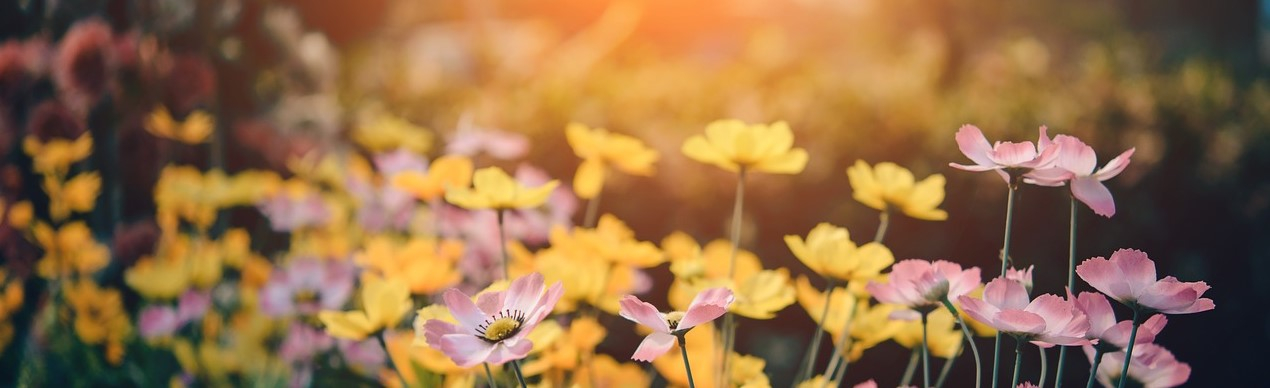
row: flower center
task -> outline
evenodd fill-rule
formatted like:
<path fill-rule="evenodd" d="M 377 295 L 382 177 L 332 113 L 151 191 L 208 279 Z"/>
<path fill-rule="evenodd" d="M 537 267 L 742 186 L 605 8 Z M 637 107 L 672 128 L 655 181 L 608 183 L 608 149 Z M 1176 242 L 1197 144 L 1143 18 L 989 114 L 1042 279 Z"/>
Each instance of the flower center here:
<path fill-rule="evenodd" d="M 498 342 L 511 337 L 518 333 L 525 323 L 526 318 L 523 312 L 517 311 L 505 310 L 496 315 L 489 318 L 482 324 L 478 326 L 477 331 L 481 338 L 489 342 Z"/>
<path fill-rule="evenodd" d="M 686 313 L 678 311 L 674 311 L 665 314 L 665 318 L 670 330 L 673 331 L 677 330 L 677 327 L 680 321 L 684 318 L 685 314 Z"/>

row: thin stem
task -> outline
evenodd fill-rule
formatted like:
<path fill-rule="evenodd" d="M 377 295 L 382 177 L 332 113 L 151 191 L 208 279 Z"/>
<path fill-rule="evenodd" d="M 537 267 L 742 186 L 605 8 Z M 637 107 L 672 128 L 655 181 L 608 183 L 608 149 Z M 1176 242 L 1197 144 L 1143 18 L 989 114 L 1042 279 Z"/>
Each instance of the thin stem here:
<path fill-rule="evenodd" d="M 483 366 L 486 373 L 490 388 L 491 387 L 497 387 L 490 367 L 488 363 L 483 363 Z"/>
<path fill-rule="evenodd" d="M 810 379 L 824 334 L 823 326 L 826 321 L 828 315 L 832 293 L 834 292 L 834 285 L 831 280 L 826 287 L 825 302 L 818 322 L 817 329 L 813 337 L 809 351 L 805 354 L 802 368 L 798 374 L 800 382 Z"/>
<path fill-rule="evenodd" d="M 1129 369 L 1132 358 L 1133 349 L 1139 327 L 1141 323 L 1139 317 L 1140 308 L 1133 308 L 1134 312 L 1132 322 L 1133 323 L 1129 340 L 1125 348 L 1125 352 L 1126 352 L 1122 369 L 1119 378 L 1118 388 L 1124 388 L 1126 383 L 1129 379 L 1128 374 Z"/>
<path fill-rule="evenodd" d="M 915 372 L 917 364 L 919 360 L 921 350 L 915 347 L 912 351 L 909 361 L 905 368 L 904 373 L 901 379 L 900 386 L 909 386 Z"/>
<path fill-rule="evenodd" d="M 928 339 L 928 313 L 923 313 L 921 321 L 922 325 L 922 343 L 923 387 L 930 387 L 931 385 L 929 352 Z"/>
<path fill-rule="evenodd" d="M 963 333 L 966 342 L 970 345 L 975 362 L 976 367 L 975 368 L 975 387 L 977 388 L 981 387 L 981 378 L 982 368 L 980 356 L 976 345 L 966 323 L 964 321 L 960 316 L 957 309 L 955 307 L 949 300 L 945 298 L 943 304 L 949 311 L 956 320 Z"/>
<path fill-rule="evenodd" d="M 695 388 L 695 384 L 692 373 L 689 360 L 688 354 L 686 348 L 684 335 L 678 335 L 678 342 L 681 352 L 682 357 L 685 367 L 686 373 L 690 388 Z"/>
<path fill-rule="evenodd" d="M 601 199 L 603 191 L 601 187 L 601 191 L 597 192 L 594 198 L 588 200 L 588 202 L 583 224 L 585 228 L 594 228 L 598 217 L 598 209 Z"/>
<path fill-rule="evenodd" d="M 384 338 L 386 331 L 382 331 L 377 335 L 375 336 L 381 346 L 384 349 L 389 366 L 397 375 L 400 381 L 402 387 L 409 387 L 409 385 L 406 381 L 392 358 L 385 339 Z"/>
<path fill-rule="evenodd" d="M 512 359 L 511 364 L 514 372 L 521 387 L 523 388 L 527 388 L 527 384 L 524 378 L 521 370 L 519 366 L 518 361 Z"/>
<path fill-rule="evenodd" d="M 1077 219 L 1077 200 L 1074 196 L 1070 196 L 1069 238 L 1069 257 L 1067 290 L 1070 292 L 1075 292 L 1075 273 L 1076 251 Z M 1062 385 L 1064 374 L 1066 356 L 1068 348 L 1067 346 L 1061 346 L 1058 358 L 1058 362 L 1055 379 L 1055 388 L 1060 388 Z"/>
<path fill-rule="evenodd" d="M 825 371 L 825 375 L 829 374 L 831 369 L 837 369 L 841 361 L 843 374 L 850 362 L 849 358 L 851 341 L 850 331 L 852 323 L 856 315 L 856 303 L 855 299 L 850 299 L 851 305 L 845 307 L 849 309 L 849 313 L 843 327 L 841 340 L 835 345 L 834 352 Z M 844 288 L 850 289 L 850 282 L 844 283 Z"/>
<path fill-rule="evenodd" d="M 875 234 L 874 242 L 882 243 L 884 237 L 888 229 L 889 223 L 889 210 L 884 210 L 879 214 L 880 222 Z"/>
<path fill-rule="evenodd" d="M 1012 176 L 1011 181 L 1008 185 L 1007 209 L 1004 229 L 1003 246 L 1001 254 L 1001 277 L 1005 277 L 1009 257 L 1014 204 L 1014 200 L 1016 193 L 1016 185 Z M 998 387 L 999 381 L 1000 350 L 1001 344 L 1001 334 L 999 330 L 995 337 L 994 346 L 992 385 L 993 388 Z"/>
<path fill-rule="evenodd" d="M 510 280 L 509 256 L 507 250 L 507 242 L 505 232 L 504 214 L 505 210 L 500 209 L 496 209 L 497 215 L 497 219 L 499 230 L 499 237 L 502 259 L 502 264 L 503 280 Z"/>
<path fill-rule="evenodd" d="M 731 222 L 731 238 L 732 246 L 728 269 L 728 281 L 735 280 L 736 261 L 739 254 L 742 223 L 741 222 L 744 201 L 746 169 L 742 165 L 738 171 L 736 191 Z M 723 352 L 719 377 L 730 375 L 730 353 L 734 344 L 735 328 L 734 314 L 730 310 L 724 316 Z"/>
<path fill-rule="evenodd" d="M 942 387 L 954 364 L 957 359 L 956 355 L 960 355 L 964 348 L 964 340 L 958 344 L 958 349 L 953 354 L 953 356 L 946 360 L 942 367 L 939 375 L 936 380 L 935 388 L 939 388 Z"/>
<path fill-rule="evenodd" d="M 1093 361 L 1091 362 L 1091 366 L 1087 383 L 1086 388 L 1093 388 L 1096 380 L 1097 372 L 1100 363 L 1104 352 L 1103 347 L 1099 346 L 1095 346 L 1095 351 Z"/>
<path fill-rule="evenodd" d="M 840 365 L 835 364 L 831 379 L 826 376 L 825 385 L 821 388 L 827 388 L 831 382 L 841 382 L 850 365 L 850 361 L 849 356 L 853 342 L 849 342 L 844 345 L 843 351 L 848 354 L 848 357 L 842 357 Z M 827 376 L 830 373 L 826 373 Z"/>
<path fill-rule="evenodd" d="M 1040 376 L 1039 381 L 1037 385 L 1039 387 L 1043 387 L 1046 381 L 1047 377 L 1047 371 L 1048 367 L 1047 362 L 1046 349 L 1038 346 L 1039 353 L 1041 366 L 1040 371 Z"/>
<path fill-rule="evenodd" d="M 1024 342 L 1022 339 L 1016 338 L 1015 359 L 1013 375 L 1012 380 L 1010 387 L 1017 387 L 1019 382 L 1021 369 L 1022 365 L 1022 354 L 1021 349 Z"/>

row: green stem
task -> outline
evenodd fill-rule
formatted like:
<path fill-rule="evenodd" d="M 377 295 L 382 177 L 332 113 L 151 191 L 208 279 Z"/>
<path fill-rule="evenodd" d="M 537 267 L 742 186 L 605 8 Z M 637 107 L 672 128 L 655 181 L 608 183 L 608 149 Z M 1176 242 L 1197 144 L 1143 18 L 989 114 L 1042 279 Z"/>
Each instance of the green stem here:
<path fill-rule="evenodd" d="M 504 214 L 505 210 L 500 209 L 496 209 L 497 215 L 497 219 L 499 230 L 499 237 L 502 259 L 502 265 L 503 279 L 510 281 L 509 256 L 507 250 L 507 243 L 505 232 L 504 220 L 505 216 Z"/>
<path fill-rule="evenodd" d="M 685 367 L 686 373 L 690 388 L 695 388 L 695 384 L 692 373 L 689 360 L 688 354 L 686 349 L 685 340 L 685 336 L 681 334 L 677 336 L 678 338 L 678 342 L 681 352 L 682 357 Z"/>
<path fill-rule="evenodd" d="M 392 370 L 396 373 L 403 388 L 409 387 L 409 385 L 404 378 L 404 377 L 400 372 L 391 356 L 384 336 L 387 331 L 382 331 L 375 336 L 381 346 L 385 352 L 388 364 Z"/>
<path fill-rule="evenodd" d="M 1016 194 L 1016 186 L 1014 175 L 1011 173 L 1011 181 L 1008 185 L 1007 209 L 1004 230 L 1003 246 L 1001 254 L 1001 277 L 1005 276 L 1010 254 L 1011 233 L 1013 218 L 1014 201 Z M 992 385 L 993 388 L 998 387 L 999 381 L 999 374 L 1001 339 L 1001 334 L 999 330 L 995 337 L 994 346 Z"/>
<path fill-rule="evenodd" d="M 1119 378 L 1118 388 L 1124 388 L 1126 383 L 1129 379 L 1128 374 L 1129 369 L 1132 358 L 1133 349 L 1140 323 L 1139 316 L 1140 310 L 1141 309 L 1135 306 L 1132 321 L 1133 323 L 1129 340 L 1126 346 L 1124 362 Z"/>
<path fill-rule="evenodd" d="M 1069 238 L 1068 276 L 1067 291 L 1075 293 L 1075 288 L 1076 241 L 1077 227 L 1077 200 L 1074 196 L 1070 196 Z M 1068 350 L 1068 346 L 1061 346 L 1058 358 L 1058 362 L 1055 379 L 1055 388 L 1060 388 L 1062 385 L 1064 374 L 1066 355 Z"/>
<path fill-rule="evenodd" d="M 1086 388 L 1093 388 L 1095 383 L 1098 369 L 1100 363 L 1104 352 L 1102 346 L 1095 346 L 1095 351 L 1093 361 L 1092 361 Z"/>
<path fill-rule="evenodd" d="M 735 281 L 736 262 L 739 252 L 742 227 L 741 221 L 743 210 L 746 170 L 745 166 L 741 166 L 738 171 L 736 191 L 731 222 L 731 240 L 732 244 L 728 270 L 728 281 Z M 724 316 L 723 355 L 719 376 L 730 376 L 730 353 L 734 344 L 735 330 L 734 314 L 729 310 Z"/>
<path fill-rule="evenodd" d="M 1043 387 L 1046 381 L 1047 377 L 1047 371 L 1048 367 L 1047 362 L 1046 349 L 1038 346 L 1039 353 L 1041 366 L 1040 369 L 1040 376 L 1039 381 L 1037 385 L 1039 387 Z"/>
<path fill-rule="evenodd" d="M 825 383 L 822 388 L 827 388 L 831 382 L 841 382 L 850 365 L 850 361 L 849 357 L 842 357 L 840 365 L 834 365 L 832 376 L 832 378 L 826 377 Z M 849 342 L 844 345 L 843 351 L 849 355 L 851 351 L 851 347 L 854 343 Z"/>
<path fill-rule="evenodd" d="M 875 233 L 875 237 L 873 241 L 878 243 L 882 243 L 884 237 L 888 229 L 889 223 L 889 210 L 883 210 L 879 215 L 880 220 L 879 225 Z"/>
<path fill-rule="evenodd" d="M 929 388 L 931 385 L 929 352 L 928 339 L 928 313 L 923 313 L 921 318 L 922 330 L 922 342 L 923 386 L 925 388 Z"/>
<path fill-rule="evenodd" d="M 981 374 L 982 368 L 980 356 L 976 345 L 970 332 L 966 324 L 951 301 L 946 298 L 942 301 L 944 306 L 956 320 L 958 325 L 963 333 L 966 342 L 970 345 L 975 362 L 975 373 L 976 377 L 975 382 L 975 388 L 981 387 Z"/>
<path fill-rule="evenodd" d="M 496 384 L 490 367 L 488 363 L 482 363 L 484 367 L 490 387 L 497 387 L 497 384 Z"/>
<path fill-rule="evenodd" d="M 594 228 L 598 217 L 598 207 L 602 196 L 603 190 L 601 189 L 594 198 L 588 200 L 588 202 L 583 224 L 585 228 Z"/>
<path fill-rule="evenodd" d="M 1016 338 L 1015 359 L 1013 375 L 1012 380 L 1010 387 L 1017 387 L 1019 382 L 1021 369 L 1022 365 L 1022 354 L 1021 349 L 1024 342 L 1022 339 Z"/>
<path fill-rule="evenodd" d="M 522 388 L 527 388 L 527 384 L 518 363 L 519 362 L 515 360 L 511 360 L 511 364 L 516 377 L 519 383 Z"/>
<path fill-rule="evenodd" d="M 832 369 L 838 369 L 840 364 L 842 365 L 841 370 L 845 373 L 846 366 L 850 363 L 849 357 L 851 340 L 850 331 L 852 323 L 856 315 L 856 303 L 855 299 L 850 299 L 852 304 L 844 307 L 850 310 L 842 330 L 842 339 L 835 345 L 834 352 L 825 371 L 824 375 L 829 375 Z M 844 283 L 844 288 L 850 289 L 850 282 Z"/>
<path fill-rule="evenodd" d="M 909 386 L 915 372 L 917 364 L 919 360 L 921 350 L 915 347 L 912 351 L 909 361 L 905 368 L 904 373 L 901 379 L 900 386 Z"/>
<path fill-rule="evenodd" d="M 823 326 L 826 321 L 828 314 L 830 305 L 831 297 L 835 287 L 831 280 L 826 287 L 825 299 L 817 328 L 808 351 L 805 355 L 802 364 L 803 365 L 797 375 L 800 381 L 805 381 L 810 379 L 824 334 Z"/>

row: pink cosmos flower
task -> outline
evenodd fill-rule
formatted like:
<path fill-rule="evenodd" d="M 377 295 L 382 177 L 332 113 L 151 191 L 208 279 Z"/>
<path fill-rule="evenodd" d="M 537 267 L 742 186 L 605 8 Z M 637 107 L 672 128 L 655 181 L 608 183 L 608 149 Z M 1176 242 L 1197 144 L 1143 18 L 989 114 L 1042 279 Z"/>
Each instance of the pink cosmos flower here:
<path fill-rule="evenodd" d="M 1098 340 L 1098 346 L 1114 346 L 1116 351 L 1121 350 L 1127 345 L 1132 330 L 1132 320 L 1126 320 L 1117 322 L 1112 307 L 1104 295 L 1092 292 L 1083 292 L 1077 297 L 1072 297 L 1069 290 L 1068 298 L 1074 302 L 1077 309 L 1082 310 L 1091 325 L 1085 339 Z M 1167 323 L 1167 318 L 1162 314 L 1156 314 L 1147 319 L 1141 324 L 1135 340 L 1135 344 L 1151 343 L 1162 330 Z"/>
<path fill-rule="evenodd" d="M 981 284 L 980 269 L 975 266 L 964 270 L 959 264 L 943 260 L 932 262 L 914 259 L 907 259 L 894 264 L 888 276 L 888 282 L 883 284 L 871 281 L 866 287 L 869 293 L 882 302 L 907 306 L 911 309 L 932 309 L 938 307 L 946 300 L 951 301 L 972 291 Z M 910 320 L 919 318 L 918 312 L 911 310 L 901 310 L 892 314 L 892 318 Z"/>
<path fill-rule="evenodd" d="M 1079 276 L 1094 288 L 1112 298 L 1134 309 L 1144 309 L 1169 314 L 1184 314 L 1201 312 L 1216 308 L 1212 299 L 1200 297 L 1210 288 L 1205 282 L 1181 282 L 1171 276 L 1158 280 L 1154 262 L 1144 252 L 1131 249 L 1121 249 L 1112 254 L 1110 260 L 1099 257 L 1090 258 L 1081 263 L 1076 270 Z"/>
<path fill-rule="evenodd" d="M 528 138 L 522 134 L 480 127 L 473 124 L 470 115 L 464 113 L 461 117 L 456 131 L 446 146 L 446 153 L 474 157 L 483 152 L 496 159 L 505 160 L 510 160 L 522 157 L 527 153 L 529 146 Z"/>
<path fill-rule="evenodd" d="M 1033 277 L 1034 265 L 1026 268 L 1027 269 L 1020 270 L 1013 268 L 1008 268 L 1005 275 L 1006 279 L 1015 281 L 1024 286 L 1029 295 L 1033 289 Z"/>
<path fill-rule="evenodd" d="M 404 231 L 408 228 L 412 217 L 415 213 L 416 203 L 414 196 L 389 184 L 377 185 L 365 178 L 350 175 L 345 181 L 349 191 L 358 202 L 357 216 L 359 224 L 368 231 L 377 232 L 388 230 Z"/>
<path fill-rule="evenodd" d="M 1065 135 L 1056 135 L 1052 141 L 1046 137 L 1045 127 L 1042 127 L 1038 149 L 1059 148 L 1053 167 L 1034 170 L 1024 177 L 1024 182 L 1045 186 L 1061 186 L 1070 182 L 1072 195 L 1088 206 L 1097 214 L 1107 217 L 1113 216 L 1116 210 L 1114 200 L 1109 190 L 1102 182 L 1117 176 L 1128 166 L 1130 158 L 1137 149 L 1131 148 L 1110 161 L 1102 168 L 1096 170 L 1097 162 L 1095 150 L 1077 138 Z"/>
<path fill-rule="evenodd" d="M 283 268 L 276 269 L 270 277 L 269 282 L 261 289 L 260 302 L 262 311 L 268 316 L 283 316 L 295 314 L 312 315 L 321 310 L 332 310 L 339 309 L 352 293 L 355 268 L 352 263 L 345 261 L 324 261 L 308 258 L 298 258 L 293 260 Z"/>
<path fill-rule="evenodd" d="M 433 319 L 426 322 L 423 327 L 426 343 L 450 357 L 458 366 L 468 367 L 483 363 L 498 365 L 526 357 L 533 345 L 526 336 L 550 313 L 563 293 L 562 285 L 558 282 L 545 291 L 542 274 L 532 273 L 514 280 L 506 291 L 492 292 L 479 295 L 475 303 L 461 291 L 452 288 L 444 293 L 443 298 L 450 312 L 460 324 L 456 325 L 442 320 Z"/>
<path fill-rule="evenodd" d="M 301 196 L 297 196 L 284 192 L 279 192 L 263 199 L 256 205 L 269 221 L 271 229 L 281 232 L 286 231 L 292 231 L 300 228 L 324 225 L 330 220 L 331 211 L 319 193 L 311 193 Z"/>
<path fill-rule="evenodd" d="M 854 388 L 878 388 L 878 386 L 875 380 L 871 379 L 866 381 L 865 381 L 858 384 L 853 387 Z"/>
<path fill-rule="evenodd" d="M 646 336 L 632 356 L 632 360 L 649 362 L 670 350 L 678 337 L 697 325 L 711 321 L 723 315 L 734 298 L 732 291 L 722 287 L 704 290 L 696 296 L 685 312 L 675 311 L 661 314 L 654 306 L 629 294 L 620 300 L 620 315 L 625 318 L 651 328 L 654 332 Z"/>
<path fill-rule="evenodd" d="M 292 323 L 279 347 L 278 354 L 279 359 L 292 365 L 311 363 L 313 358 L 322 352 L 333 347 L 336 341 L 322 330 L 303 323 Z"/>
<path fill-rule="evenodd" d="M 1166 388 L 1179 386 L 1185 383 L 1189 378 L 1191 367 L 1186 363 L 1178 361 L 1170 351 L 1156 344 L 1136 344 L 1133 350 L 1133 354 L 1128 373 L 1130 380 L 1138 384 L 1126 384 L 1126 386 L 1137 386 L 1147 388 Z M 1104 354 L 1098 368 L 1097 379 L 1104 387 L 1117 387 L 1124 364 L 1125 353 L 1122 351 Z M 1088 358 L 1092 359 L 1095 351 L 1087 345 L 1084 349 Z"/>
<path fill-rule="evenodd" d="M 178 318 L 176 309 L 169 306 L 152 305 L 143 309 L 140 313 L 138 320 L 138 328 L 140 336 L 147 340 L 172 336 L 179 328 L 182 325 Z"/>
<path fill-rule="evenodd" d="M 183 324 L 202 318 L 211 307 L 211 297 L 210 292 L 191 289 L 182 294 L 179 299 L 176 311 L 178 320 Z"/>
<path fill-rule="evenodd" d="M 1003 278 L 996 278 L 989 282 L 984 289 L 984 300 L 961 296 L 960 301 L 965 312 L 973 318 L 996 329 L 1045 348 L 1056 345 L 1083 345 L 1091 343 L 1084 338 L 1090 326 L 1085 314 L 1075 307 L 1073 303 L 1055 295 L 1047 294 L 1039 296 L 1034 300 L 1030 300 L 1027 292 L 1020 283 Z"/>
<path fill-rule="evenodd" d="M 972 125 L 963 125 L 958 131 L 955 137 L 961 152 L 976 164 L 965 165 L 950 163 L 951 167 L 967 171 L 979 172 L 984 171 L 995 171 L 1009 184 L 1014 184 L 1011 179 L 1012 175 L 1016 177 L 1036 169 L 1049 168 L 1057 156 L 1060 147 L 1047 147 L 1043 150 L 1039 150 L 1032 142 L 998 142 L 990 145 L 980 129 Z M 1045 139 L 1045 128 L 1041 127 L 1041 137 Z"/>

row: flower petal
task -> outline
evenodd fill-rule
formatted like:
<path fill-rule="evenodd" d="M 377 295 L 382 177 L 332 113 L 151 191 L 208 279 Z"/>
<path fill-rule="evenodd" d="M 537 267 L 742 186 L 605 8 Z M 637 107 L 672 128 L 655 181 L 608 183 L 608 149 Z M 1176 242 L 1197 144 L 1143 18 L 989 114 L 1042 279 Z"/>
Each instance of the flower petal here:
<path fill-rule="evenodd" d="M 1045 319 L 1038 315 L 1033 313 L 1019 310 L 1004 310 L 997 314 L 992 321 L 992 326 L 1004 332 L 1016 333 L 1039 334 L 1043 332 L 1046 327 L 1046 323 Z"/>
<path fill-rule="evenodd" d="M 508 339 L 495 344 L 485 361 L 493 365 L 501 365 L 509 361 L 518 360 L 525 358 L 533 348 L 533 342 L 527 339 L 522 339 L 514 340 Z"/>
<path fill-rule="evenodd" d="M 973 125 L 963 125 L 955 135 L 955 139 L 958 145 L 959 150 L 968 158 L 973 161 L 979 166 L 994 166 L 996 165 L 988 155 L 993 149 L 980 129 Z"/>
<path fill-rule="evenodd" d="M 1002 310 L 1022 310 L 1029 305 L 1030 299 L 1024 286 L 1018 282 L 1006 279 L 1002 277 L 998 277 L 989 282 L 985 287 L 983 297 L 984 301 Z"/>
<path fill-rule="evenodd" d="M 769 173 L 778 174 L 796 174 L 803 171 L 808 161 L 808 154 L 805 149 L 797 148 L 782 154 L 772 157 L 763 160 L 753 166 L 753 170 Z"/>
<path fill-rule="evenodd" d="M 1093 174 L 1098 180 L 1103 181 L 1113 178 L 1123 171 L 1130 163 L 1130 158 L 1135 152 L 1137 148 L 1132 148 L 1127 150 L 1106 164 L 1104 167 Z"/>
<path fill-rule="evenodd" d="M 471 367 L 486 361 L 494 349 L 495 345 L 480 338 L 472 335 L 464 334 L 450 334 L 442 336 L 439 340 L 439 350 L 453 360 L 458 366 L 465 367 Z"/>
<path fill-rule="evenodd" d="M 676 341 L 676 337 L 670 334 L 659 332 L 655 332 L 647 335 L 631 357 L 633 360 L 640 361 L 649 362 L 665 353 L 671 349 Z"/>
<path fill-rule="evenodd" d="M 1072 179 L 1071 189 L 1072 195 L 1088 206 L 1097 214 L 1109 218 L 1113 216 L 1116 212 L 1114 199 L 1108 188 L 1101 182 L 1093 177 L 1085 176 Z"/>
<path fill-rule="evenodd" d="M 483 323 L 488 317 L 484 312 L 475 305 L 467 295 L 457 289 L 449 289 L 443 295 L 443 300 L 451 313 L 462 326 L 474 335 L 475 329 Z"/>
<path fill-rule="evenodd" d="M 1116 265 L 1123 277 L 1121 281 L 1126 283 L 1134 296 L 1139 296 L 1143 294 L 1146 289 L 1154 285 L 1157 281 L 1157 275 L 1154 262 L 1142 251 L 1130 249 L 1122 249 L 1112 253 L 1110 258 L 1110 262 Z"/>
<path fill-rule="evenodd" d="M 640 300 L 636 297 L 628 294 L 619 301 L 620 309 L 620 315 L 627 319 L 644 325 L 654 330 L 655 332 L 666 333 L 671 332 L 665 320 L 655 307 L 648 303 Z"/>
<path fill-rule="evenodd" d="M 1093 257 L 1082 262 L 1076 269 L 1077 274 L 1088 284 L 1106 295 L 1123 303 L 1136 301 L 1136 296 L 1125 282 L 1118 266 L 1103 257 Z"/>

